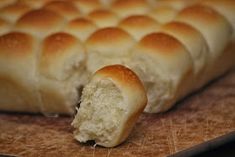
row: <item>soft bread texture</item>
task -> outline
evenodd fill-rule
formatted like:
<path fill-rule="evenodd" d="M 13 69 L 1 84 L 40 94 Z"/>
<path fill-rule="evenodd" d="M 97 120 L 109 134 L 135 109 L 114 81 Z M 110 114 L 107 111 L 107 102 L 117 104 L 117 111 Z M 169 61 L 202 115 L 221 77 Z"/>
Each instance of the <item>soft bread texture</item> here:
<path fill-rule="evenodd" d="M 64 33 L 58 33 L 48 36 L 43 42 L 43 44 L 40 61 L 39 60 L 40 86 L 40 90 L 41 97 L 43 104 L 43 113 L 74 113 L 74 107 L 79 101 L 79 92 L 81 88 L 86 82 L 85 62 L 86 58 L 85 51 L 81 44 L 79 40 L 72 36 L 68 34 Z"/>
<path fill-rule="evenodd" d="M 206 41 L 202 35 L 202 34 L 192 27 L 191 26 L 184 23 L 178 22 L 171 22 L 164 25 L 160 28 L 160 32 L 163 32 L 172 36 L 179 40 L 187 49 L 193 59 L 194 66 L 194 70 L 195 76 L 198 75 L 200 75 L 200 72 L 202 72 L 207 63 L 208 57 L 208 51 L 209 51 L 207 46 Z"/>
<path fill-rule="evenodd" d="M 201 33 L 189 25 L 179 22 L 171 22 L 166 24 L 161 27 L 160 32 L 163 32 L 172 36 L 179 40 L 185 47 L 188 51 L 192 59 L 193 65 L 193 75 L 189 76 L 185 81 L 184 79 L 183 87 L 179 87 L 179 88 L 184 88 L 186 89 L 182 90 L 179 96 L 180 98 L 184 96 L 188 93 L 194 88 L 198 88 L 197 83 L 201 76 L 205 74 L 205 67 L 206 67 L 208 63 L 207 62 L 209 56 L 208 52 L 209 50 L 205 40 Z"/>
<path fill-rule="evenodd" d="M 143 110 L 146 105 L 147 101 L 147 97 L 143 86 L 136 74 L 129 69 L 123 66 L 119 65 L 112 65 L 104 67 L 96 72 L 91 79 L 91 80 L 84 88 L 82 94 L 81 103 L 74 120 L 72 123 L 75 129 L 74 134 L 76 139 L 81 142 L 85 142 L 91 140 L 95 140 L 96 144 L 107 147 L 112 147 L 116 146 L 121 143 L 127 138 L 131 131 L 139 116 Z"/>
<path fill-rule="evenodd" d="M 230 41 L 231 41 L 232 27 L 230 23 L 224 17 L 214 10 L 206 6 L 199 5 L 195 5 L 184 9 L 180 12 L 176 18 L 177 21 L 180 21 L 188 24 L 200 31 L 206 40 L 209 48 L 209 57 L 207 61 L 209 65 L 205 68 L 205 72 L 204 77 L 201 77 L 196 86 L 198 86 L 195 88 L 199 88 L 205 84 L 209 80 L 214 76 L 213 71 L 211 74 L 211 69 L 213 69 L 216 61 L 221 57 L 221 55 Z M 207 25 L 207 27 L 203 26 Z M 219 71 L 218 74 L 220 73 Z"/>
<path fill-rule="evenodd" d="M 179 93 L 183 92 L 184 88 L 182 88 L 182 85 L 187 78 L 191 76 L 193 71 L 192 58 L 186 49 L 178 40 L 171 36 L 163 33 L 153 33 L 146 36 L 136 45 L 132 51 L 133 52 L 131 60 L 127 64 L 136 72 L 143 82 L 148 93 L 148 104 L 144 111 L 149 112 L 154 112 L 165 111 L 169 109 L 172 105 L 171 101 L 178 97 Z"/>
<path fill-rule="evenodd" d="M 35 52 L 38 48 L 38 41 L 31 36 L 23 33 L 11 32 L 0 37 L 0 71 L 0 98 L 1 110 L 9 111 L 13 110 L 16 111 L 27 112 L 25 111 L 32 112 L 39 111 L 41 106 L 39 94 L 37 90 L 38 83 L 37 70 L 36 71 L 37 65 L 37 52 Z"/>

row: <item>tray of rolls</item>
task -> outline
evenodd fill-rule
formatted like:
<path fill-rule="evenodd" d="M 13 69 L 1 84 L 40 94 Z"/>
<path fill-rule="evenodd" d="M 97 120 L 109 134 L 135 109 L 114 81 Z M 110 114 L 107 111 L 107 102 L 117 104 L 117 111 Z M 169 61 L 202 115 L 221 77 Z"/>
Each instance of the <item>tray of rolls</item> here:
<path fill-rule="evenodd" d="M 235 130 L 235 95 L 235 73 L 234 69 L 235 61 L 235 1 L 231 0 L 84 0 L 1 0 L 0 5 L 0 154 L 22 156 L 164 156 L 171 155 L 199 144 L 229 133 Z"/>

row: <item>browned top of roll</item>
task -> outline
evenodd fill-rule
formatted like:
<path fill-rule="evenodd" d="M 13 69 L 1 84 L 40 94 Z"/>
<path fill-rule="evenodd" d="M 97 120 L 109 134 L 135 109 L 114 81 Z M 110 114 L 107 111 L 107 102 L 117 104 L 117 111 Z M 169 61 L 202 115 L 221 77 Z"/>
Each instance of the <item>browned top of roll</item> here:
<path fill-rule="evenodd" d="M 0 36 L 0 50 L 1 48 L 0 55 L 3 56 L 7 57 L 9 56 L 20 57 L 24 57 L 27 55 L 32 53 L 33 43 L 33 38 L 30 36 L 26 34 L 17 32 L 13 32 Z"/>
<path fill-rule="evenodd" d="M 15 22 L 20 16 L 24 14 L 30 10 L 32 9 L 28 6 L 23 4 L 15 3 L 17 4 L 12 4 L 5 7 L 1 9 L 0 10 L 0 16 L 7 20 L 11 22 Z"/>
<path fill-rule="evenodd" d="M 110 55 L 111 51 L 114 55 L 114 53 L 117 55 L 122 55 L 126 54 L 126 52 L 134 43 L 133 39 L 128 33 L 123 30 L 119 28 L 111 27 L 107 27 L 109 28 L 104 28 L 97 31 L 92 34 L 88 39 L 86 43 L 86 47 L 91 51 L 98 51 L 101 53 L 108 54 Z"/>
<path fill-rule="evenodd" d="M 139 42 L 139 46 L 149 51 L 146 52 L 155 53 L 161 53 L 165 55 L 170 55 L 175 52 L 181 52 L 182 49 L 183 53 L 185 51 L 183 46 L 182 45 L 178 40 L 171 36 L 163 33 L 153 33 L 146 36 Z"/>
<path fill-rule="evenodd" d="M 66 1 L 53 1 L 49 3 L 47 3 L 44 7 L 44 8 L 55 12 L 68 19 L 71 19 L 76 17 L 79 16 L 80 12 L 73 4 L 73 3 Z"/>
<path fill-rule="evenodd" d="M 113 11 L 117 13 L 118 15 L 122 17 L 126 17 L 130 15 L 137 14 L 142 14 L 146 12 L 149 8 L 148 3 L 144 0 L 118 0 L 114 2 L 112 6 Z"/>
<path fill-rule="evenodd" d="M 127 88 L 136 88 L 140 89 L 144 91 L 144 88 L 140 80 L 136 74 L 132 71 L 124 66 L 120 65 L 110 65 L 102 68 L 96 72 L 95 71 L 94 77 L 97 78 L 95 77 L 101 78 L 99 77 L 111 78 L 109 79 L 116 81 L 114 82 L 118 82 Z"/>

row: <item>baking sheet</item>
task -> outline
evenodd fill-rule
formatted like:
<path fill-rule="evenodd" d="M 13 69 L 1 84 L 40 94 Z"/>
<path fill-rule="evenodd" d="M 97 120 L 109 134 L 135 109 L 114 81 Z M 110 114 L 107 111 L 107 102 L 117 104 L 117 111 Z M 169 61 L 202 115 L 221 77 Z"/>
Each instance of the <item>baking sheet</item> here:
<path fill-rule="evenodd" d="M 73 129 L 70 125 L 73 118 L 64 116 L 56 118 L 54 117 L 45 117 L 40 115 L 24 114 L 8 113 L 0 112 L 0 153 L 21 156 L 83 156 L 81 157 L 108 156 L 116 157 L 119 156 L 126 156 L 130 157 L 139 156 L 167 156 L 190 148 L 199 144 L 204 143 L 217 137 L 228 134 L 235 131 L 235 69 L 229 73 L 213 82 L 201 90 L 193 94 L 186 98 L 169 111 L 163 114 L 142 114 L 130 136 L 126 142 L 115 148 L 103 148 L 90 143 L 86 144 L 81 144 L 74 140 L 72 134 Z"/>

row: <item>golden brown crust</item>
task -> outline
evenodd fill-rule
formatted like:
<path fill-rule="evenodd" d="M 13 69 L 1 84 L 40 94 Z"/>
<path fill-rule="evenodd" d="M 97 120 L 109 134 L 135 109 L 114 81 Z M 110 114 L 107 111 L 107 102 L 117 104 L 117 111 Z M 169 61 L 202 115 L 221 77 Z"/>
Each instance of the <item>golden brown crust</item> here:
<path fill-rule="evenodd" d="M 17 32 L 13 32 L 0 36 L 0 50 L 1 48 L 0 55 L 1 57 L 5 56 L 6 57 L 13 57 L 13 56 L 17 58 L 18 57 L 25 57 L 25 55 L 31 54 L 33 46 L 32 47 L 33 42 L 31 41 L 33 41 L 32 37 L 26 34 Z"/>
<path fill-rule="evenodd" d="M 86 18 L 79 17 L 79 18 L 74 19 L 68 23 L 68 26 L 72 29 L 77 27 L 79 28 L 83 28 L 92 27 L 96 25 L 90 20 Z"/>
<path fill-rule="evenodd" d="M 115 42 L 126 38 L 130 38 L 130 36 L 126 32 L 119 28 L 111 27 L 107 28 L 100 29 L 93 34 L 92 35 L 88 40 L 87 42 L 93 44 L 97 43 L 95 42 L 106 43 Z"/>
<path fill-rule="evenodd" d="M 78 8 L 83 14 L 87 14 L 91 12 L 100 8 L 102 8 L 102 6 L 99 0 L 71 0 Z"/>
<path fill-rule="evenodd" d="M 213 23 L 218 21 L 217 20 L 221 18 L 221 14 L 220 16 L 217 12 L 210 8 L 205 6 L 199 5 L 193 5 L 195 6 L 188 7 L 184 9 L 180 12 L 180 15 L 191 18 L 196 19 L 203 21 L 204 24 L 205 22 L 205 25 L 209 23 Z"/>
<path fill-rule="evenodd" d="M 175 22 L 171 22 L 164 25 L 163 27 L 166 29 L 172 30 L 176 30 L 183 34 L 188 34 L 186 35 L 194 34 L 198 34 L 198 32 L 191 26 L 187 24 L 180 22 L 173 21 Z"/>
<path fill-rule="evenodd" d="M 41 73 L 42 74 L 49 77 L 55 78 L 59 80 L 62 80 L 72 75 L 73 71 L 77 65 L 81 63 L 79 62 L 84 62 L 84 50 L 82 46 L 81 47 L 81 42 L 73 36 L 69 34 L 65 33 L 56 33 L 49 36 L 44 40 L 42 46 L 43 44 L 41 55 L 39 69 Z"/>
<path fill-rule="evenodd" d="M 140 80 L 136 74 L 134 72 L 122 65 L 110 65 L 102 68 L 95 72 L 94 77 L 99 77 L 109 78 L 113 80 L 118 82 L 127 88 L 135 88 L 140 89 L 144 91 L 144 88 Z"/>
<path fill-rule="evenodd" d="M 73 35 L 80 39 L 82 41 L 88 40 L 87 39 L 96 29 L 97 31 L 97 26 L 90 20 L 89 20 L 86 18 L 77 18 L 73 20 L 69 22 L 67 22 L 69 23 L 65 26 L 64 31 Z"/>
<path fill-rule="evenodd" d="M 57 13 L 66 18 L 71 19 L 76 17 L 79 16 L 80 12 L 79 11 L 73 4 L 74 3 L 63 1 L 53 1 L 51 2 L 46 4 L 43 8 L 53 11 Z"/>
<path fill-rule="evenodd" d="M 115 55 L 125 55 L 129 49 L 133 46 L 134 42 L 133 38 L 126 32 L 123 30 L 119 28 L 112 27 L 108 27 L 99 30 L 95 32 L 90 36 L 86 42 L 86 47 L 87 47 L 89 51 L 97 51 L 103 53 L 113 53 L 117 52 L 120 53 Z"/>
<path fill-rule="evenodd" d="M 208 58 L 208 62 L 214 62 L 214 60 L 220 56 L 227 44 L 230 39 L 231 39 L 232 35 L 232 28 L 228 21 L 221 15 L 210 7 L 199 5 L 193 5 L 193 6 L 186 8 L 181 11 L 180 11 L 175 20 L 183 22 L 188 24 L 192 26 L 202 33 L 202 34 L 206 40 L 207 43 L 209 48 L 210 58 Z"/>
<path fill-rule="evenodd" d="M 119 19 L 117 15 L 111 11 L 106 9 L 98 9 L 100 10 L 95 10 L 88 14 L 88 18 L 93 21 L 93 22 L 97 24 L 97 26 L 102 27 L 107 27 L 116 26 L 117 22 L 118 24 Z"/>
<path fill-rule="evenodd" d="M 134 16 L 130 16 L 124 19 L 120 22 L 119 26 L 124 27 L 135 27 L 147 29 L 149 27 L 158 25 L 158 23 L 153 19 L 152 18 L 145 15 L 132 15 Z"/>
<path fill-rule="evenodd" d="M 112 10 L 120 16 L 122 17 L 126 17 L 130 15 L 138 14 L 142 14 L 147 12 L 149 9 L 148 3 L 144 0 L 119 0 L 115 1 L 112 5 Z"/>
<path fill-rule="evenodd" d="M 146 52 L 155 53 L 160 53 L 166 55 L 172 55 L 170 54 L 184 51 L 183 52 L 185 51 L 183 46 L 182 45 L 178 40 L 171 36 L 164 33 L 154 33 L 150 34 L 141 39 L 140 43 L 139 41 L 139 46 L 147 50 Z"/>
<path fill-rule="evenodd" d="M 176 15 L 178 12 L 177 10 L 169 6 L 159 6 L 149 11 L 147 14 L 149 16 L 161 23 L 165 23 L 173 20 L 173 19 Z"/>
<path fill-rule="evenodd" d="M 5 7 L 0 10 L 0 16 L 7 20 L 11 21 L 9 22 L 14 22 L 22 15 L 31 10 L 31 7 L 28 6 L 23 4 L 17 3 L 13 4 L 12 4 Z"/>
<path fill-rule="evenodd" d="M 153 19 L 150 17 L 143 15 L 134 15 L 126 18 L 121 21 L 118 26 L 126 31 L 131 34 L 134 38 L 138 40 L 145 35 L 150 33 L 155 32 L 159 29 L 160 26 L 158 22 L 157 22 Z"/>
<path fill-rule="evenodd" d="M 73 45 L 76 45 L 77 39 L 71 35 L 64 33 L 57 33 L 49 36 L 44 40 L 43 44 L 42 53 L 42 57 L 52 57 L 54 58 L 55 56 L 59 57 L 64 54 L 61 53 L 66 53 L 66 51 L 65 50 Z"/>
<path fill-rule="evenodd" d="M 18 20 L 16 24 L 16 29 L 21 31 L 28 32 L 39 35 L 46 34 L 46 35 L 50 32 L 56 31 L 61 27 L 64 21 L 64 18 L 55 12 L 44 9 L 37 9 L 39 10 L 34 10 L 27 13 Z"/>

